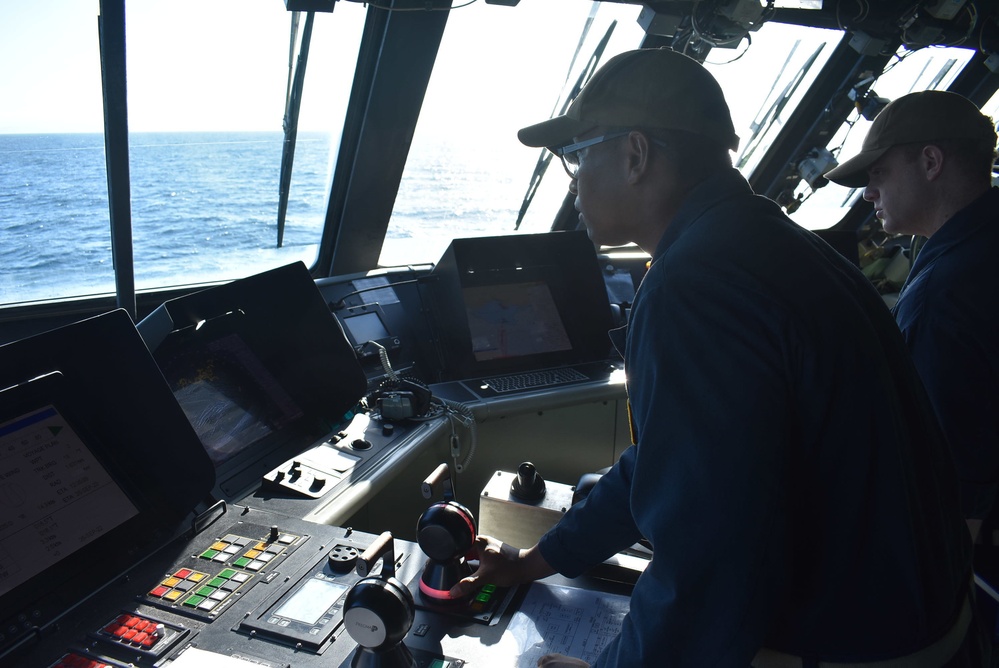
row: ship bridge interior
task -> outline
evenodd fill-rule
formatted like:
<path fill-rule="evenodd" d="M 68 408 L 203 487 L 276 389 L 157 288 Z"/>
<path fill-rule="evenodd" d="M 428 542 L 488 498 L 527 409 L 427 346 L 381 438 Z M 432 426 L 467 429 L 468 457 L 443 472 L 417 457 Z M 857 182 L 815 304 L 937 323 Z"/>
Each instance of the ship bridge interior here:
<path fill-rule="evenodd" d="M 652 556 L 641 541 L 577 582 L 554 576 L 538 589 L 494 588 L 454 607 L 445 592 L 468 571 L 468 533 L 494 535 L 517 547 L 530 547 L 633 442 L 623 360 L 606 333 L 624 325 L 651 258 L 636 246 L 595 246 L 582 225 L 558 157 L 519 143 L 516 130 L 563 113 L 602 62 L 631 48 L 670 48 L 700 61 L 722 85 L 740 141 L 731 161 L 753 188 L 860 267 L 890 306 L 909 271 L 913 239 L 886 233 L 861 189 L 832 184 L 822 175 L 858 151 L 872 121 L 891 100 L 916 90 L 954 90 L 999 119 L 999 2 L 992 0 L 281 0 L 51 0 L 0 6 L 0 215 L 0 633 L 0 665 L 45 667 L 338 666 L 446 668 L 534 665 L 522 631 L 569 590 L 560 612 L 600 611 L 621 622 L 630 590 Z M 617 629 L 575 624 L 578 643 L 609 639 Z M 600 651 L 547 639 L 534 650 Z M 366 602 L 390 595 L 392 611 Z M 384 620 L 389 637 L 371 636 Z"/>

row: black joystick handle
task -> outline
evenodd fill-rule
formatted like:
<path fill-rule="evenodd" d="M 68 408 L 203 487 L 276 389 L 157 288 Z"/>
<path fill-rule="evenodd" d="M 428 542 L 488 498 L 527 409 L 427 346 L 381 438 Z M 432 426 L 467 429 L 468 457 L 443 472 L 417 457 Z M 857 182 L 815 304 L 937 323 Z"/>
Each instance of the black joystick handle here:
<path fill-rule="evenodd" d="M 535 466 L 530 462 L 522 462 L 518 468 L 518 473 L 511 485 L 510 494 L 520 500 L 530 502 L 535 502 L 544 498 L 546 494 L 546 487 L 544 479 L 538 474 Z"/>
<path fill-rule="evenodd" d="M 434 504 L 421 515 L 417 529 L 417 542 L 431 560 L 439 562 L 446 562 L 464 557 L 472 547 L 476 534 L 475 524 L 468 509 L 455 502 L 451 501 Z"/>
<path fill-rule="evenodd" d="M 462 558 L 471 548 L 478 530 L 470 509 L 456 502 L 448 464 L 443 462 L 423 481 L 421 490 L 424 498 L 429 499 L 433 497 L 435 488 L 440 484 L 443 488 L 443 502 L 433 504 L 421 515 L 417 528 L 418 544 L 433 561 L 443 562 Z"/>
<path fill-rule="evenodd" d="M 346 631 L 359 645 L 351 664 L 352 668 L 417 668 L 417 663 L 403 641 L 413 623 L 415 611 L 415 602 L 409 589 L 395 577 L 394 541 L 390 532 L 383 532 L 376 540 L 357 560 L 356 572 L 364 578 L 354 584 L 346 596 L 343 617 Z M 377 576 L 368 576 L 379 558 L 382 562 L 381 573 Z"/>
<path fill-rule="evenodd" d="M 473 572 L 464 557 L 473 546 L 477 531 L 474 517 L 468 509 L 455 501 L 448 465 L 443 462 L 423 483 L 422 490 L 423 496 L 428 499 L 433 496 L 434 488 L 438 483 L 443 483 L 445 501 L 433 504 L 420 517 L 417 528 L 417 542 L 428 558 L 419 582 L 421 597 L 440 603 L 453 603 L 449 590 L 459 581 Z"/>

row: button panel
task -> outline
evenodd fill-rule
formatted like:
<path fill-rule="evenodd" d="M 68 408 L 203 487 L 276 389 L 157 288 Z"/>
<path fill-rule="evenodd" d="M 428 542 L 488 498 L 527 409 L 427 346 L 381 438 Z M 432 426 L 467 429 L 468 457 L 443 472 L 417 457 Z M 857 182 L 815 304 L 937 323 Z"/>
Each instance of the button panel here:
<path fill-rule="evenodd" d="M 147 602 L 192 616 L 209 620 L 216 617 L 272 570 L 308 538 L 280 531 L 277 527 L 240 526 L 241 534 L 230 533 L 210 541 L 188 560 L 179 564 L 152 588 L 145 595 Z"/>

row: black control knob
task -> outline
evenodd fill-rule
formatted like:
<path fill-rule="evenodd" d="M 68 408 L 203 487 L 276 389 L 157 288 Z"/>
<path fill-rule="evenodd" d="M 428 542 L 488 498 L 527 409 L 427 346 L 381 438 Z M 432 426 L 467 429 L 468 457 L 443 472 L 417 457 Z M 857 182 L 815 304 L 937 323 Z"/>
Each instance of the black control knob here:
<path fill-rule="evenodd" d="M 376 561 L 381 557 L 383 567 L 379 576 L 364 577 L 352 587 L 345 598 L 343 616 L 346 632 L 359 644 L 351 663 L 352 668 L 417 668 L 417 662 L 403 642 L 413 623 L 415 612 L 415 602 L 409 589 L 395 577 L 394 549 L 391 533 L 385 531 L 357 560 L 356 568 L 358 575 L 367 576 Z"/>
<path fill-rule="evenodd" d="M 340 573 L 348 573 L 354 569 L 359 556 L 359 552 L 355 547 L 343 545 L 336 545 L 330 552 L 327 559 L 328 565 L 333 572 Z"/>
<path fill-rule="evenodd" d="M 412 625 L 415 606 L 412 595 L 405 586 L 398 582 L 394 583 L 376 577 L 360 580 L 348 593 L 345 603 L 344 619 L 349 634 L 360 646 L 372 649 L 386 649 L 397 645 L 402 642 Z"/>
<path fill-rule="evenodd" d="M 522 462 L 518 468 L 518 473 L 511 485 L 510 493 L 514 497 L 521 501 L 534 502 L 541 500 L 546 495 L 546 487 L 544 479 L 538 473 L 532 462 Z"/>
<path fill-rule="evenodd" d="M 449 469 L 446 464 L 441 464 L 423 484 L 423 496 L 429 499 L 433 494 L 433 487 L 438 482 L 443 482 L 445 501 L 433 504 L 419 518 L 417 529 L 417 542 L 428 558 L 420 578 L 419 587 L 421 598 L 435 603 L 448 604 L 467 601 L 468 597 L 452 599 L 449 592 L 452 587 L 465 577 L 471 574 L 472 570 L 465 557 L 474 543 L 477 532 L 474 516 L 466 507 L 453 500 L 453 489 L 450 483 Z"/>
<path fill-rule="evenodd" d="M 417 537 L 420 547 L 429 558 L 436 561 L 446 561 L 462 557 L 471 549 L 476 533 L 475 524 L 470 511 L 454 501 L 435 504 L 429 508 L 421 515 L 417 529 Z"/>

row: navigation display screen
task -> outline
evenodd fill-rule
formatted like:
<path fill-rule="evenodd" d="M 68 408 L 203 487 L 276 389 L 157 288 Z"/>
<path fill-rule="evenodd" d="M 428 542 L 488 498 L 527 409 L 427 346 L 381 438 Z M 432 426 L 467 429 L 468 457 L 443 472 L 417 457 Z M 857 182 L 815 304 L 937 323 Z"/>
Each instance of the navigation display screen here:
<path fill-rule="evenodd" d="M 613 325 L 606 286 L 593 243 L 584 231 L 454 239 L 433 270 L 431 314 L 435 321 L 437 338 L 433 341 L 442 366 L 437 381 L 476 379 L 499 374 L 513 374 L 609 360 L 610 342 L 607 333 Z"/>
<path fill-rule="evenodd" d="M 273 614 L 297 621 L 310 626 L 315 625 L 349 587 L 344 584 L 322 580 L 314 578 L 309 580 Z"/>
<path fill-rule="evenodd" d="M 136 507 L 56 408 L 50 405 L 0 425 L 0 572 L 0 597 L 139 514 Z"/>
<path fill-rule="evenodd" d="M 214 465 L 219 494 L 228 497 L 248 491 L 245 486 L 257 483 L 262 467 L 272 467 L 335 432 L 364 393 L 368 383 L 354 350 L 304 264 L 298 262 L 166 301 L 135 326 Z"/>
<path fill-rule="evenodd" d="M 472 350 L 476 361 L 482 361 L 571 350 L 572 345 L 547 284 L 540 281 L 464 288 L 463 292 L 472 344 Z"/>

